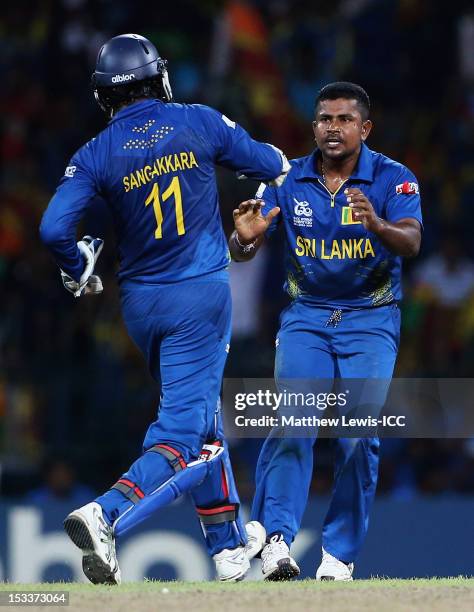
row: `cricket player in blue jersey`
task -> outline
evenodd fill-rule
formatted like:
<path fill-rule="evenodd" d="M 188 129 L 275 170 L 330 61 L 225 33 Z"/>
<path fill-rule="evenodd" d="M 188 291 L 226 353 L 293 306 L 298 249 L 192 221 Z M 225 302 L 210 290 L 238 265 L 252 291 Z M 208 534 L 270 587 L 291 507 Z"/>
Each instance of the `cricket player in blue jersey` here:
<path fill-rule="evenodd" d="M 283 228 L 286 250 L 286 289 L 293 301 L 282 313 L 276 344 L 275 375 L 277 383 L 297 379 L 373 378 L 389 381 L 393 372 L 399 342 L 402 257 L 413 257 L 419 252 L 422 224 L 419 190 L 416 178 L 406 167 L 368 148 L 365 143 L 372 126 L 369 116 L 369 98 L 361 87 L 351 83 L 342 82 L 326 85 L 317 96 L 313 129 L 317 147 L 310 155 L 291 161 L 292 169 L 280 190 L 262 184 L 255 199 L 243 203 L 234 212 L 235 230 L 229 241 L 232 257 L 239 262 L 253 257 L 264 237 L 280 224 Z M 269 436 L 263 445 L 256 470 L 256 492 L 252 509 L 252 520 L 247 527 L 250 546 L 261 550 L 263 575 L 268 580 L 287 580 L 299 575 L 299 568 L 288 551 L 299 529 L 306 504 L 313 469 L 313 447 L 317 432 L 309 429 L 307 438 Z M 338 438 L 336 442 L 334 487 L 322 534 L 323 559 L 316 575 L 317 579 L 351 580 L 354 564 L 367 532 L 369 513 L 375 493 L 378 469 L 379 438 Z M 382 409 L 388 386 L 387 381 L 379 400 Z"/>
<path fill-rule="evenodd" d="M 119 277 L 122 311 L 128 332 L 143 353 L 154 378 L 162 383 L 158 419 L 150 425 L 144 441 L 142 455 L 103 496 L 70 514 L 65 521 L 66 533 L 83 552 L 83 570 L 92 583 L 119 584 L 120 572 L 115 550 L 115 538 L 186 491 L 191 493 L 210 554 L 214 559 L 219 580 L 241 580 L 250 565 L 244 550 L 246 534 L 238 514 L 239 500 L 223 435 L 219 405 L 221 379 L 229 346 L 231 309 L 228 273 L 229 254 L 220 219 L 215 172 L 216 163 L 255 179 L 280 184 L 290 168 L 287 159 L 274 146 L 253 141 L 241 126 L 207 106 L 173 103 L 166 64 L 150 41 L 133 33 L 112 38 L 99 51 L 93 82 L 95 98 L 110 120 L 107 128 L 77 151 L 72 158 L 42 220 L 40 234 L 59 266 L 65 287 L 76 296 L 102 291 L 101 279 L 93 271 L 103 241 L 86 236 L 76 244 L 77 225 L 96 195 L 104 197 L 112 212 L 116 229 L 120 264 Z"/>

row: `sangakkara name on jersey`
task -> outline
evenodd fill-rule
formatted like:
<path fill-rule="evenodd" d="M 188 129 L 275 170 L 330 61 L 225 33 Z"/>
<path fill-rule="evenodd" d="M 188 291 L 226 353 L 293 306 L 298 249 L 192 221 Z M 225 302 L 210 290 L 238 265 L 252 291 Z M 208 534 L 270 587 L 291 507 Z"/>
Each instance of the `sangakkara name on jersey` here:
<path fill-rule="evenodd" d="M 296 242 L 295 254 L 300 257 L 304 256 L 323 259 L 364 259 L 370 257 L 375 257 L 375 250 L 369 237 L 358 239 L 354 238 L 329 241 L 305 238 L 297 235 Z"/>
<path fill-rule="evenodd" d="M 128 175 L 122 178 L 125 192 L 138 188 L 149 183 L 159 176 L 172 172 L 188 170 L 198 166 L 194 153 L 191 151 L 189 152 L 181 152 L 163 156 L 156 159 L 153 165 L 147 165 L 140 169 L 134 171 Z"/>

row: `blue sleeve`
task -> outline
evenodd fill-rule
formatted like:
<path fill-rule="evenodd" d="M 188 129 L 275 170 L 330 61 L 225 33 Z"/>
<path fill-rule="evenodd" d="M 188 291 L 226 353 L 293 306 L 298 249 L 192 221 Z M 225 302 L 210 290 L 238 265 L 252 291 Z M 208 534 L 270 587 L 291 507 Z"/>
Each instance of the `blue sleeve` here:
<path fill-rule="evenodd" d="M 54 196 L 50 201 L 41 221 L 40 230 L 41 239 L 52 253 L 59 267 L 77 281 L 79 280 L 84 268 L 84 260 L 77 246 L 77 227 L 86 209 L 99 190 L 97 183 L 93 157 L 89 142 L 75 154 L 69 163 Z"/>
<path fill-rule="evenodd" d="M 422 226 L 421 202 L 420 198 L 418 181 L 412 172 L 403 166 L 401 166 L 399 172 L 395 173 L 393 177 L 390 181 L 385 206 L 385 218 L 391 222 L 395 222 L 405 218 L 413 218 L 419 221 L 420 225 Z"/>
<path fill-rule="evenodd" d="M 265 217 L 270 211 L 270 210 L 279 205 L 277 198 L 276 187 L 267 186 L 265 183 L 262 183 L 256 193 L 255 199 L 260 199 L 264 201 L 264 205 L 261 211 Z M 276 229 L 281 219 L 281 213 L 274 217 L 265 233 L 268 238 Z"/>
<path fill-rule="evenodd" d="M 272 145 L 255 141 L 250 136 L 241 126 L 210 107 L 195 104 L 195 108 L 199 109 L 206 137 L 214 147 L 214 161 L 218 164 L 241 173 L 250 178 L 262 181 L 273 180 L 281 174 L 283 164 L 281 154 Z"/>

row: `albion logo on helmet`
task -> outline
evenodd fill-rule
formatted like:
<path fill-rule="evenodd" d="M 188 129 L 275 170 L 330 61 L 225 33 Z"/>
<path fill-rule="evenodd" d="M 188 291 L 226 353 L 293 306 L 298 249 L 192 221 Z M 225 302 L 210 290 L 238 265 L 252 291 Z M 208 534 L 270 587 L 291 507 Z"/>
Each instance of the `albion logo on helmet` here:
<path fill-rule="evenodd" d="M 111 78 L 113 84 L 114 83 L 120 83 L 129 81 L 135 79 L 135 75 L 133 74 L 118 74 Z"/>

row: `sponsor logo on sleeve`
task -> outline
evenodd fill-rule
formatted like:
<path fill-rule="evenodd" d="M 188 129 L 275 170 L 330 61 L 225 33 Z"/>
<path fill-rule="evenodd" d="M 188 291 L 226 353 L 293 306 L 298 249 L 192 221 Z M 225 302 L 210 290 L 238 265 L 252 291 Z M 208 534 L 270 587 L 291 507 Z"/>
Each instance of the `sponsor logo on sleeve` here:
<path fill-rule="evenodd" d="M 66 167 L 66 169 L 64 175 L 65 176 L 69 178 L 71 178 L 73 177 L 75 172 L 76 172 L 77 167 L 74 165 Z"/>
<path fill-rule="evenodd" d="M 413 182 L 405 181 L 404 183 L 397 185 L 396 186 L 396 195 L 401 194 L 410 195 L 419 194 L 419 187 L 417 183 Z"/>

